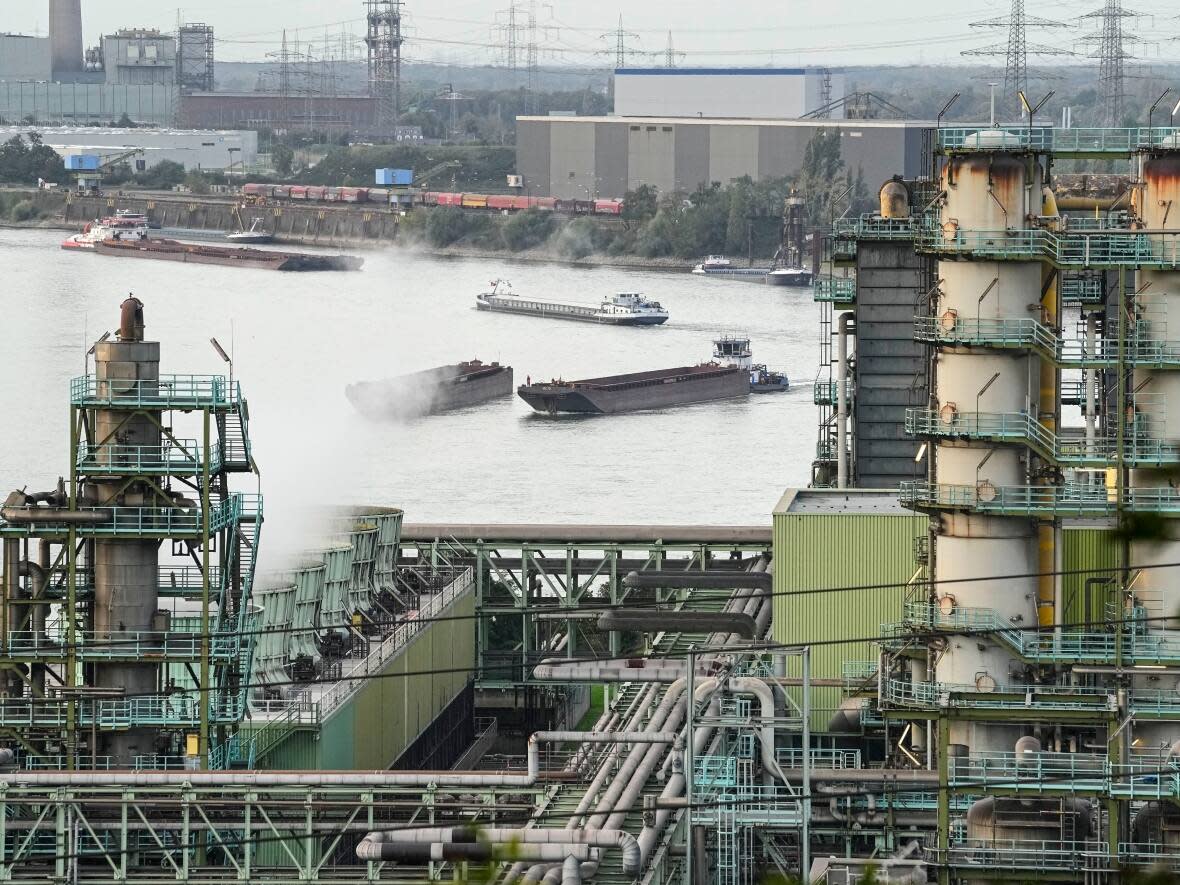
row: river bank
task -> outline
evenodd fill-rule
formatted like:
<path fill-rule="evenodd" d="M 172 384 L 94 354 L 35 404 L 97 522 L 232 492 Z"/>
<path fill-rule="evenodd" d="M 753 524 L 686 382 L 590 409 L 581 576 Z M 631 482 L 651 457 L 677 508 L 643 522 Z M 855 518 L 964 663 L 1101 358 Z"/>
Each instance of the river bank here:
<path fill-rule="evenodd" d="M 397 249 L 437 258 L 479 259 L 574 267 L 607 267 L 678 273 L 688 272 L 690 265 L 680 258 L 615 255 L 594 252 L 576 257 L 562 254 L 548 244 L 524 249 L 490 248 L 464 243 L 436 247 L 418 235 L 406 236 L 403 217 L 393 213 L 353 206 L 266 206 L 241 209 L 235 199 L 221 196 L 120 192 L 98 196 L 82 196 L 63 191 L 8 191 L 14 198 L 31 202 L 36 209 L 36 216 L 26 220 L 0 219 L 0 229 L 37 229 L 79 232 L 87 221 L 122 210 L 142 212 L 162 227 L 167 235 L 183 238 L 184 230 L 214 232 L 232 229 L 242 215 L 247 221 L 259 215 L 271 222 L 276 244 L 302 246 L 374 250 Z M 492 216 L 493 223 L 500 222 L 500 216 Z"/>

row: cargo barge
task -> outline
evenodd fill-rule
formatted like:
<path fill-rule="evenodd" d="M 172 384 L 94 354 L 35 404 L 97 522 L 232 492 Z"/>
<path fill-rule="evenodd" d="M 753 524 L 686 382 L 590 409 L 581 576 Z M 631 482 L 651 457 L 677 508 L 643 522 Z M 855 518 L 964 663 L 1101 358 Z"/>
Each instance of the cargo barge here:
<path fill-rule="evenodd" d="M 561 380 L 525 385 L 518 388 L 518 395 L 534 409 L 542 413 L 605 414 L 679 406 L 748 396 L 750 392 L 750 375 L 739 367 L 705 364 L 566 382 Z"/>
<path fill-rule="evenodd" d="M 647 326 L 664 324 L 670 315 L 659 302 L 651 301 L 638 293 L 620 293 L 596 305 L 583 303 L 520 297 L 513 292 L 505 281 L 495 281 L 491 292 L 480 294 L 476 300 L 477 309 L 482 310 L 623 326 Z"/>
<path fill-rule="evenodd" d="M 500 397 L 511 395 L 513 388 L 513 371 L 511 366 L 503 366 L 496 362 L 485 364 L 478 359 L 466 362 L 443 366 L 380 381 L 358 383 L 346 386 L 346 396 L 357 410 L 368 417 L 383 419 L 401 419 L 426 416 L 482 403 Z"/>
<path fill-rule="evenodd" d="M 343 255 L 325 255 L 182 243 L 172 240 L 146 239 L 129 241 L 125 240 L 107 239 L 93 244 L 96 254 L 120 257 L 132 257 L 189 263 L 244 267 L 284 271 L 353 271 L 362 268 L 363 258 Z"/>

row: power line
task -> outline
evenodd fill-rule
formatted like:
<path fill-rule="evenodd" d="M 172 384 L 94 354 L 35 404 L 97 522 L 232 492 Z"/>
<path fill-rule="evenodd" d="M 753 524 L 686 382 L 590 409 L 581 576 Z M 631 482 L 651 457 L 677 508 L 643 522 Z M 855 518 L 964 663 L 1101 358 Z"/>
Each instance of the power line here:
<path fill-rule="evenodd" d="M 1099 77 L 1102 100 L 1102 121 L 1105 126 L 1120 126 L 1124 120 L 1126 91 L 1125 76 L 1125 61 L 1133 57 L 1127 50 L 1127 45 L 1140 39 L 1124 30 L 1124 20 L 1137 16 L 1135 12 L 1123 8 L 1121 0 L 1106 0 L 1103 8 L 1082 16 L 1083 19 L 1101 20 L 1100 31 L 1084 38 L 1085 42 L 1097 44 L 1098 48 L 1091 56 L 1100 60 Z"/>
<path fill-rule="evenodd" d="M 994 18 L 970 23 L 970 27 L 983 28 L 1006 28 L 1008 32 L 1007 43 L 963 51 L 963 56 L 1005 56 L 1004 95 L 1011 99 L 1028 88 L 1028 72 L 1027 59 L 1029 54 L 1067 56 L 1074 55 L 1071 51 L 1059 47 L 1027 42 L 1026 32 L 1029 27 L 1044 28 L 1069 27 L 1066 23 L 1025 15 L 1025 0 L 1012 0 L 1010 14 L 1006 17 Z"/>

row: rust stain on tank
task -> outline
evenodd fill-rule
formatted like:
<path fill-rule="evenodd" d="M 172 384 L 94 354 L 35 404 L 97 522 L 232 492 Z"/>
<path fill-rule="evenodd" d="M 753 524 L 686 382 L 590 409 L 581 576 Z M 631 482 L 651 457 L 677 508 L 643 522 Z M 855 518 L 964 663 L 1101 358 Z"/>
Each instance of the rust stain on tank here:
<path fill-rule="evenodd" d="M 1148 227 L 1174 229 L 1180 228 L 1180 156 L 1164 156 L 1153 158 L 1145 162 L 1143 172 L 1143 197 L 1140 217 L 1146 222 Z"/>

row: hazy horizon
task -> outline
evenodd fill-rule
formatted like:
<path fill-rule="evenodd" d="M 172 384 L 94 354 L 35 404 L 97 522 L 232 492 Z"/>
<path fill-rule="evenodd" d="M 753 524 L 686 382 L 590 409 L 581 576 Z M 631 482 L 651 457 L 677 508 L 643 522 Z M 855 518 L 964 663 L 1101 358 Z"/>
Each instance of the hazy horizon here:
<path fill-rule="evenodd" d="M 628 6 L 575 4 L 569 0 L 536 3 L 539 61 L 543 65 L 612 65 L 616 40 L 603 35 L 616 29 L 621 12 L 631 64 L 664 64 L 670 28 L 678 66 L 861 65 L 1003 64 L 1003 58 L 962 57 L 963 50 L 1006 44 L 1006 29 L 970 27 L 970 23 L 1005 16 L 1010 0 L 944 0 L 936 14 L 916 15 L 917 6 L 905 0 L 832 0 L 804 3 L 788 10 L 769 0 L 748 0 L 727 5 L 719 27 L 716 0 L 653 0 Z M 351 33 L 344 41 L 358 58 L 363 54 L 364 8 L 361 0 L 257 0 L 246 5 L 237 0 L 207 0 L 178 8 L 181 18 L 213 25 L 217 39 L 216 57 L 222 61 L 260 61 L 280 47 L 284 28 L 290 43 L 311 43 L 318 58 L 326 42 L 333 54 L 340 54 L 341 32 Z M 505 23 L 510 0 L 406 0 L 407 61 L 478 65 L 504 62 Z M 1144 39 L 1132 53 L 1160 63 L 1180 58 L 1180 17 L 1172 0 L 1145 0 L 1134 5 L 1142 15 L 1128 22 L 1127 29 Z M 1071 29 L 1029 29 L 1028 42 L 1057 45 L 1084 54 L 1092 49 L 1081 40 L 1100 23 L 1078 18 L 1101 7 L 1101 0 L 1028 0 L 1026 14 L 1072 23 Z M 125 27 L 176 29 L 178 6 L 161 4 L 130 14 L 127 4 L 83 0 L 85 43 L 94 45 L 100 35 Z M 48 0 L 7 5 L 0 17 L 0 31 L 45 34 L 48 18 Z M 526 32 L 518 28 L 517 43 L 527 43 Z M 518 11 L 528 9 L 528 1 L 517 0 Z M 522 44 L 517 64 L 524 64 Z"/>

